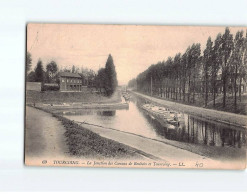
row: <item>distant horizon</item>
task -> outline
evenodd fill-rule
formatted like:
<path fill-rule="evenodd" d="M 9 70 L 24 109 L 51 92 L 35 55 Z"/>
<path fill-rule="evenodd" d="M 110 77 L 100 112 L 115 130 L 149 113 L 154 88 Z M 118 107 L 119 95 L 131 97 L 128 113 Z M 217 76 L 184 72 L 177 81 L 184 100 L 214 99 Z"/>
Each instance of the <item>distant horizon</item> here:
<path fill-rule="evenodd" d="M 201 43 L 201 55 L 205 47 L 208 37 L 211 36 L 213 42 L 219 32 L 223 34 L 226 27 L 206 26 L 159 26 L 137 25 L 94 25 L 72 24 L 28 24 L 27 33 L 27 51 L 31 53 L 32 59 L 32 65 L 31 70 L 34 69 L 39 59 L 41 59 L 45 68 L 47 63 L 53 60 L 57 63 L 59 69 L 70 68 L 74 65 L 79 68 L 81 67 L 91 69 L 97 73 L 98 69 L 105 67 L 108 55 L 112 55 L 116 69 L 119 86 L 125 85 L 132 79 L 152 65 L 160 61 L 164 61 L 169 57 L 174 57 L 176 53 L 184 53 L 188 46 L 197 43 Z M 234 36 L 237 31 L 242 30 L 246 33 L 247 27 L 229 27 L 231 32 Z"/>

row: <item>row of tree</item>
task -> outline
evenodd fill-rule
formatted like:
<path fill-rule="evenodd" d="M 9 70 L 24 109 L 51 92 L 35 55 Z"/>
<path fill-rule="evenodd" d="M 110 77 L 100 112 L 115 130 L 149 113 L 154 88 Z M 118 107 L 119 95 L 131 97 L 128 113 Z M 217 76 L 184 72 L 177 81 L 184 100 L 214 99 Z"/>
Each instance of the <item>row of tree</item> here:
<path fill-rule="evenodd" d="M 58 67 L 55 61 L 53 61 L 49 62 L 46 66 L 46 71 L 44 70 L 43 63 L 41 59 L 39 59 L 35 68 L 34 71 L 28 72 L 30 71 L 32 59 L 31 60 L 31 55 L 28 51 L 27 56 L 27 58 L 26 62 L 27 62 L 26 66 L 27 76 L 27 81 L 32 82 L 52 83 L 59 83 L 58 76 Z"/>
<path fill-rule="evenodd" d="M 236 108 L 237 102 L 237 94 L 239 91 L 239 98 L 241 102 L 242 84 L 246 79 L 247 63 L 247 32 L 245 36 L 243 31 L 238 31 L 234 37 L 230 32 L 229 28 L 226 28 L 224 34 L 219 33 L 213 43 L 211 37 L 208 38 L 205 50 L 201 53 L 201 47 L 200 43 L 195 43 L 189 46 L 183 54 L 179 53 L 173 57 L 169 57 L 166 61 L 159 62 L 150 66 L 147 70 L 138 75 L 136 79 L 132 79 L 129 83 L 129 87 L 136 87 L 138 91 L 151 94 L 156 94 L 164 97 L 191 103 L 196 103 L 194 102 L 202 97 L 206 107 L 210 99 L 213 100 L 213 106 L 215 106 L 216 96 L 222 93 L 223 95 L 223 107 L 225 107 L 227 94 L 230 93 L 234 96 L 234 103 Z"/>
<path fill-rule="evenodd" d="M 115 91 L 118 84 L 116 70 L 115 72 L 115 67 L 112 56 L 110 55 L 109 55 L 106 63 L 105 68 L 100 68 L 97 75 L 93 70 L 81 67 L 81 68 L 77 67 L 74 65 L 70 68 L 66 67 L 61 70 L 62 72 L 66 72 L 77 73 L 87 82 L 83 83 L 88 86 L 97 87 L 101 92 L 103 88 L 107 96 L 111 96 Z M 43 63 L 41 59 L 39 59 L 35 68 L 34 67 L 34 71 L 30 71 L 32 62 L 31 54 L 27 51 L 26 59 L 26 63 L 27 81 L 31 82 L 52 83 L 58 83 L 59 85 L 59 80 L 58 76 L 59 70 L 57 65 L 55 61 L 53 61 L 49 62 L 46 66 L 46 70 L 44 70 L 44 68 Z"/>

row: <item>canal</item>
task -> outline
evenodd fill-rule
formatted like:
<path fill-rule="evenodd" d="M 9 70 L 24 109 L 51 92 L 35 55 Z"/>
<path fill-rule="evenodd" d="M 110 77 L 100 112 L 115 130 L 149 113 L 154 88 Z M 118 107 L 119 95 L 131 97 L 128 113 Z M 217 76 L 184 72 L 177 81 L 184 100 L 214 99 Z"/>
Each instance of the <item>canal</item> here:
<path fill-rule="evenodd" d="M 80 122 L 85 122 L 87 123 L 115 129 L 125 132 L 131 133 L 162 141 L 174 141 L 180 144 L 190 144 L 194 146 L 206 147 L 206 150 L 212 150 L 212 152 L 220 153 L 225 150 L 234 149 L 235 151 L 242 150 L 246 147 L 246 129 L 237 127 L 230 126 L 216 122 L 208 121 L 204 119 L 189 115 L 185 113 L 180 113 L 182 120 L 179 125 L 174 128 L 171 128 L 158 120 L 141 107 L 148 102 L 143 99 L 132 96 L 129 102 L 129 109 L 113 110 L 88 110 L 90 109 L 82 110 L 81 109 L 71 110 L 57 111 L 57 113 L 62 115 L 69 119 Z"/>

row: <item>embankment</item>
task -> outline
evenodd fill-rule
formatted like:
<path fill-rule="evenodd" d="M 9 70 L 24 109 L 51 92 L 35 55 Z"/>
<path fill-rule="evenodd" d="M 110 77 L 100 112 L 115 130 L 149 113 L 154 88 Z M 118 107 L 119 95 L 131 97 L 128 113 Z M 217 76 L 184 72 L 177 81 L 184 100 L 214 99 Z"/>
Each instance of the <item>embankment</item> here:
<path fill-rule="evenodd" d="M 119 92 L 117 92 L 110 97 L 106 97 L 98 94 L 92 93 L 70 92 L 59 92 L 53 91 L 43 92 L 31 91 L 27 91 L 26 94 L 26 105 L 31 106 L 33 106 L 39 108 L 44 108 L 51 111 L 54 110 L 80 109 L 128 109 L 129 107 L 128 103 L 121 102 L 121 96 Z"/>
<path fill-rule="evenodd" d="M 51 115 L 57 119 L 65 129 L 65 133 L 64 133 L 70 156 L 81 157 L 88 159 L 92 158 L 100 160 L 103 159 L 126 159 L 124 160 L 131 159 L 143 159 L 145 155 L 137 150 L 133 148 L 123 144 L 107 138 L 101 136 L 79 125 L 72 121 L 61 116 L 55 114 L 43 108 L 36 108 L 49 114 L 46 115 Z M 31 112 L 27 112 L 27 118 L 30 118 Z M 41 119 L 37 119 L 35 120 L 42 121 Z M 27 119 L 27 123 L 29 122 Z M 28 109 L 31 110 L 33 109 Z M 29 141 L 31 140 L 26 140 Z"/>
<path fill-rule="evenodd" d="M 158 105 L 164 106 L 171 109 L 189 114 L 193 116 L 204 118 L 211 121 L 215 121 L 223 123 L 234 126 L 242 127 L 246 129 L 247 127 L 247 116 L 238 114 L 231 113 L 209 109 L 198 107 L 183 104 L 160 99 L 149 96 L 136 92 L 131 92 L 138 96 Z"/>
<path fill-rule="evenodd" d="M 28 106 L 33 106 L 37 108 L 43 108 L 47 110 L 53 111 L 54 110 L 58 111 L 59 110 L 67 110 L 71 109 L 75 110 L 84 109 L 107 109 L 105 110 L 114 109 L 128 109 L 129 107 L 128 103 L 95 103 L 91 104 L 91 103 L 86 104 L 80 103 L 74 103 L 56 104 L 41 104 L 43 103 L 30 104 L 29 102 Z"/>
<path fill-rule="evenodd" d="M 36 91 L 27 90 L 26 93 L 26 103 L 29 104 L 37 103 L 52 104 L 74 103 L 117 103 L 121 102 L 121 96 L 119 92 L 117 92 L 110 97 L 107 97 L 100 94 L 89 92 L 91 91 L 81 92 L 70 92 L 50 91 L 46 91 L 42 92 Z"/>

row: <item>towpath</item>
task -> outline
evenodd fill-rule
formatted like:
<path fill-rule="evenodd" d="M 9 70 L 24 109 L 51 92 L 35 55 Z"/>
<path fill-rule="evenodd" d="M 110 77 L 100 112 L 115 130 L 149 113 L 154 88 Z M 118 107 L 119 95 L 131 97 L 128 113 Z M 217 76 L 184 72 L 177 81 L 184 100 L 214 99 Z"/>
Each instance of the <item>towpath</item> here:
<path fill-rule="evenodd" d="M 65 129 L 61 122 L 50 114 L 40 110 L 26 106 L 26 120 L 25 143 L 25 151 L 26 163 L 29 164 L 32 159 L 44 159 L 64 157 L 68 156 L 68 151 L 64 135 Z"/>
<path fill-rule="evenodd" d="M 216 167 L 223 168 L 230 168 L 228 167 L 232 165 L 229 163 L 223 162 L 199 155 L 183 149 L 178 148 L 160 141 L 141 136 L 112 129 L 106 127 L 102 127 L 89 124 L 78 123 L 83 127 L 88 129 L 98 134 L 103 137 L 114 140 L 120 143 L 124 144 L 150 155 L 151 160 L 161 162 L 169 162 L 172 168 L 200 168 L 195 164 L 199 163 L 205 167 L 201 168 L 216 168 Z M 241 166 L 239 163 L 235 166 Z M 179 166 L 183 164 L 186 166 Z"/>

